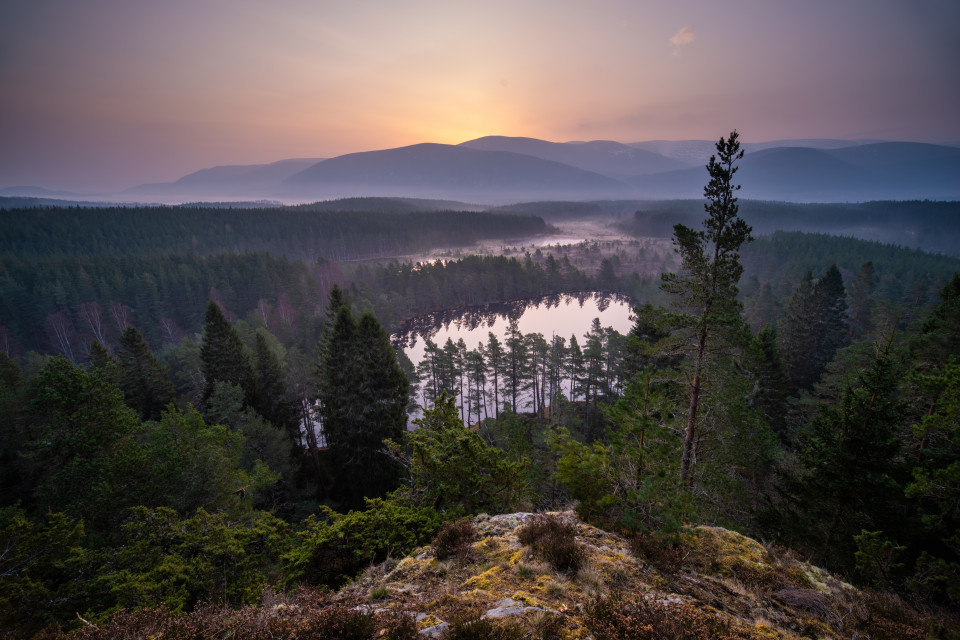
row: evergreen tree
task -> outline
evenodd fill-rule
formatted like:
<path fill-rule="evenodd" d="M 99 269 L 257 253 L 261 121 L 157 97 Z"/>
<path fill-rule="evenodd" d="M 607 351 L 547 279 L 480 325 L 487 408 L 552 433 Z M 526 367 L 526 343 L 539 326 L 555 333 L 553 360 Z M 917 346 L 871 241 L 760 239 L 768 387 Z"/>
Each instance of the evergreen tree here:
<path fill-rule="evenodd" d="M 124 516 L 123 507 L 142 503 L 143 495 L 137 491 L 141 486 L 136 480 L 148 467 L 148 460 L 133 437 L 142 429 L 136 413 L 124 404 L 122 391 L 97 372 L 87 372 L 59 356 L 49 361 L 31 381 L 28 392 L 31 403 L 31 415 L 36 431 L 25 449 L 38 480 L 34 494 L 37 511 L 56 510 L 83 518 L 91 530 L 111 533 Z"/>
<path fill-rule="evenodd" d="M 814 281 L 810 270 L 806 273 L 799 286 L 789 300 L 778 331 L 780 348 L 786 372 L 795 389 L 810 390 L 818 380 L 839 349 L 845 345 L 850 337 L 846 321 L 846 307 L 845 294 L 841 276 L 836 265 L 832 265 L 821 280 Z"/>
<path fill-rule="evenodd" d="M 850 328 L 851 336 L 855 338 L 861 337 L 867 333 L 870 327 L 872 304 L 872 297 L 876 284 L 876 274 L 872 261 L 867 261 L 862 265 L 858 274 L 851 283 L 849 292 L 850 322 Z"/>
<path fill-rule="evenodd" d="M 25 445 L 29 438 L 27 430 L 26 379 L 17 363 L 0 349 L 0 416 L 4 416 L 0 423 L 0 506 L 7 506 L 21 501 L 25 504 L 29 499 L 28 470 L 22 455 Z"/>
<path fill-rule="evenodd" d="M 816 302 L 818 306 L 818 321 L 815 331 L 819 338 L 818 348 L 815 354 L 817 364 L 823 368 L 832 360 L 837 351 L 849 342 L 849 330 L 847 322 L 847 309 L 845 289 L 839 269 L 834 263 L 816 284 L 815 290 Z"/>
<path fill-rule="evenodd" d="M 529 366 L 529 353 L 527 340 L 519 329 L 518 318 L 514 317 L 510 321 L 505 338 L 504 371 L 504 394 L 511 399 L 511 408 L 516 413 L 519 409 L 519 397 L 529 386 L 527 375 Z"/>
<path fill-rule="evenodd" d="M 866 530 L 888 529 L 903 518 L 898 506 L 902 505 L 902 474 L 897 460 L 901 447 L 899 428 L 904 416 L 904 405 L 897 399 L 896 390 L 899 374 L 891 344 L 891 339 L 884 345 L 878 345 L 877 352 L 869 368 L 860 372 L 856 384 L 848 385 L 837 404 L 823 407 L 799 437 L 795 448 L 799 469 L 796 473 L 784 472 L 778 489 L 783 500 L 781 513 L 783 532 L 799 546 L 817 554 L 819 560 L 834 568 L 852 569 L 854 560 L 855 536 Z"/>
<path fill-rule="evenodd" d="M 174 399 L 175 390 L 168 371 L 153 354 L 140 332 L 135 327 L 128 327 L 120 337 L 116 355 L 119 366 L 118 377 L 118 384 L 123 392 L 126 404 L 135 410 L 143 420 L 157 420 L 166 406 Z"/>
<path fill-rule="evenodd" d="M 254 348 L 254 392 L 252 405 L 256 412 L 273 425 L 286 432 L 293 445 L 300 440 L 300 423 L 294 399 L 288 391 L 282 364 L 275 352 L 270 347 L 264 334 L 261 330 L 256 333 Z"/>
<path fill-rule="evenodd" d="M 363 505 L 363 497 L 376 497 L 395 487 L 398 479 L 398 469 L 383 453 L 385 439 L 398 439 L 405 429 L 408 380 L 396 360 L 396 354 L 382 325 L 369 313 L 364 314 L 358 324 L 349 308 L 342 304 L 338 309 L 332 325 L 326 333 L 318 370 L 319 388 L 319 413 L 326 442 L 330 452 L 336 486 L 334 492 L 344 506 L 357 508 Z"/>
<path fill-rule="evenodd" d="M 681 482 L 690 483 L 698 425 L 703 376 L 711 344 L 721 337 L 725 328 L 739 323 L 740 304 L 736 301 L 737 283 L 743 270 L 740 260 L 740 245 L 751 240 L 751 229 L 738 215 L 739 207 L 734 193 L 741 187 L 732 182 L 738 168 L 736 164 L 744 155 L 734 130 L 726 141 L 722 137 L 716 145 L 717 155 L 711 156 L 707 168 L 710 179 L 704 190 L 708 217 L 703 222 L 704 230 L 696 231 L 682 224 L 674 225 L 674 245 L 681 258 L 681 273 L 663 273 L 662 289 L 677 297 L 677 305 L 687 313 L 692 334 L 692 367 L 688 392 L 688 407 L 681 464 Z"/>
<path fill-rule="evenodd" d="M 504 356 L 502 344 L 493 332 L 488 332 L 487 361 L 487 369 L 493 384 L 494 398 L 495 417 L 499 417 L 500 411 L 499 395 L 500 393 L 500 383 L 503 378 L 503 366 Z"/>
<path fill-rule="evenodd" d="M 215 382 L 219 380 L 236 384 L 242 388 L 248 401 L 253 394 L 253 371 L 241 340 L 224 315 L 219 305 L 212 301 L 207 306 L 200 353 L 201 359 L 201 370 L 205 379 L 204 400 L 208 399 L 213 391 Z"/>
<path fill-rule="evenodd" d="M 756 383 L 754 401 L 757 409 L 768 426 L 786 443 L 792 441 L 792 435 L 788 429 L 786 419 L 789 406 L 787 402 L 789 383 L 784 370 L 777 343 L 776 328 L 771 325 L 765 325 L 755 337 L 756 364 L 755 375 Z"/>

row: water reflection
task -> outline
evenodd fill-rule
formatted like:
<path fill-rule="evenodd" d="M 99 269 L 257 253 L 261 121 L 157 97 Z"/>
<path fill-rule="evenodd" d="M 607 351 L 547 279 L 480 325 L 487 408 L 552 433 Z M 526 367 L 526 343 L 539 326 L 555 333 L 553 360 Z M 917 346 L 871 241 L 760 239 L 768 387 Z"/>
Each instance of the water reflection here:
<path fill-rule="evenodd" d="M 460 309 L 452 309 L 424 315 L 405 322 L 392 337 L 393 346 L 403 350 L 416 366 L 423 357 L 425 340 L 429 339 L 442 347 L 449 337 L 455 343 L 462 338 L 469 349 L 475 349 L 479 343 L 487 344 L 489 332 L 493 333 L 503 342 L 510 318 L 517 317 L 519 328 L 524 334 L 540 333 L 549 341 L 553 334 L 567 338 L 574 334 L 580 339 L 588 331 L 594 318 L 599 318 L 601 326 L 610 327 L 624 334 L 631 328 L 630 314 L 633 304 L 626 298 L 617 294 L 588 292 L 577 294 L 558 294 L 535 300 L 525 300 Z"/>

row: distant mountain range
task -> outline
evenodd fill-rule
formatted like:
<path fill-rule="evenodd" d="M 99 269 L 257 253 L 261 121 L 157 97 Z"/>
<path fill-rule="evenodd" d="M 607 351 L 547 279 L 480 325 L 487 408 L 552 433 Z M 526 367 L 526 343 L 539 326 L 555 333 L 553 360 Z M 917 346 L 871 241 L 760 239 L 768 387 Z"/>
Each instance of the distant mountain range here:
<path fill-rule="evenodd" d="M 489 204 L 498 204 L 536 200 L 669 199 L 701 197 L 707 177 L 704 165 L 715 146 L 712 141 L 652 141 L 627 144 L 611 141 L 593 141 L 556 143 L 532 138 L 489 136 L 455 145 L 425 144 L 325 158 L 290 159 L 268 164 L 221 166 L 197 171 L 170 183 L 144 184 L 97 200 L 112 199 L 163 202 L 251 200 L 309 201 L 362 196 L 395 196 L 411 198 L 439 198 Z M 815 139 L 748 143 L 737 176 L 741 198 L 795 202 L 844 202 L 889 199 L 960 199 L 960 147 L 909 142 L 855 141 Z M 0 188 L 0 196 L 51 197 L 52 192 L 30 187 Z M 77 195 L 57 192 L 57 196 Z"/>

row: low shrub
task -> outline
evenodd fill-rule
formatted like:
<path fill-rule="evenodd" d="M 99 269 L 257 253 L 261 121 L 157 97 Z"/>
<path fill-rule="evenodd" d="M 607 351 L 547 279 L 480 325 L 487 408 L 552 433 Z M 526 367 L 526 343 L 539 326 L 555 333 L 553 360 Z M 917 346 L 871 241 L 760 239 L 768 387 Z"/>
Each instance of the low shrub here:
<path fill-rule="evenodd" d="M 644 599 L 628 600 L 617 598 L 600 598 L 590 603 L 586 610 L 586 625 L 596 640 L 753 640 L 758 637 L 749 629 L 743 628 L 729 619 L 700 609 L 686 602 L 650 601 Z"/>
<path fill-rule="evenodd" d="M 166 640 L 194 640 L 198 638 L 243 638 L 247 640 L 270 640 L 281 637 L 291 640 L 305 640 L 309 638 L 323 638 L 333 640 L 415 640 L 419 637 L 412 616 L 386 613 L 370 614 L 339 605 L 322 608 L 309 604 L 316 596 L 309 595 L 272 609 L 251 606 L 235 609 L 218 605 L 207 605 L 184 615 L 175 615 L 166 607 L 143 608 L 131 611 L 123 610 L 116 613 L 108 622 L 97 625 L 88 624 L 77 631 L 73 636 L 61 635 L 58 640 L 137 640 L 154 637 Z"/>
<path fill-rule="evenodd" d="M 676 544 L 668 543 L 650 534 L 640 533 L 629 539 L 630 550 L 635 557 L 642 559 L 657 568 L 669 573 L 676 573 L 682 566 L 682 555 Z"/>
<path fill-rule="evenodd" d="M 441 640 L 524 640 L 527 634 L 521 626 L 508 622 L 502 622 L 489 619 L 476 619 L 452 624 L 441 636 Z"/>
<path fill-rule="evenodd" d="M 431 539 L 441 527 L 441 516 L 433 509 L 415 506 L 405 500 L 392 497 L 384 500 L 372 499 L 367 501 L 367 510 L 342 514 L 321 507 L 321 518 L 312 517 L 305 521 L 303 530 L 297 533 L 298 542 L 293 549 L 282 557 L 287 584 L 310 584 L 337 587 L 371 564 L 384 561 L 388 557 L 403 556 L 413 548 Z"/>
<path fill-rule="evenodd" d="M 457 522 L 445 522 L 431 543 L 435 556 L 439 559 L 444 559 L 453 556 L 465 556 L 469 550 L 471 545 L 478 537 L 471 521 L 466 518 Z"/>
<path fill-rule="evenodd" d="M 585 564 L 586 556 L 582 546 L 576 540 L 576 525 L 552 514 L 538 514 L 516 531 L 520 543 L 532 546 L 535 556 L 549 563 L 558 571 L 575 573 Z"/>

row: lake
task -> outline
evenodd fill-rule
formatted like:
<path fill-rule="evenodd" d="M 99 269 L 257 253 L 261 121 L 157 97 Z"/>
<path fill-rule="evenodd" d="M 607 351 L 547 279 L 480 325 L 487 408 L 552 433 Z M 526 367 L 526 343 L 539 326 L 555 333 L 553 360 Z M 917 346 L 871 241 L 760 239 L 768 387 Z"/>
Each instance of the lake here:
<path fill-rule="evenodd" d="M 449 337 L 455 343 L 462 337 L 468 349 L 475 349 L 479 343 L 487 343 L 491 331 L 503 342 L 511 317 L 517 317 L 520 331 L 525 334 L 541 333 L 549 343 L 554 334 L 568 339 L 575 334 L 580 342 L 587 332 L 594 318 L 599 318 L 601 326 L 610 327 L 623 334 L 627 333 L 633 324 L 629 317 L 633 306 L 627 298 L 614 294 L 586 293 L 576 295 L 560 294 L 539 299 L 493 304 L 463 309 L 449 310 L 421 316 L 403 323 L 391 339 L 395 347 L 403 349 L 415 366 L 423 357 L 426 338 L 442 347 Z"/>

